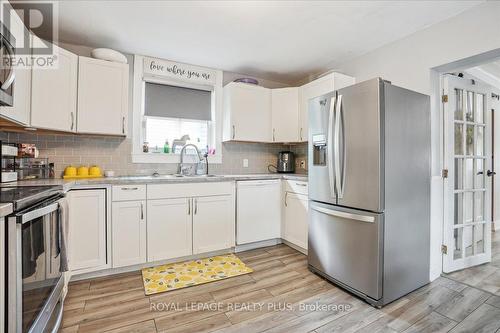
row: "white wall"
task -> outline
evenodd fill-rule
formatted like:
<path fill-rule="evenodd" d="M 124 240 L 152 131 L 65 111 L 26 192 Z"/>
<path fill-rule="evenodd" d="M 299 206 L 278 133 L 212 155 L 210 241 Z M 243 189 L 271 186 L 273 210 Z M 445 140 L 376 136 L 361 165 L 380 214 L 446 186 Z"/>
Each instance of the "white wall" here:
<path fill-rule="evenodd" d="M 500 48 L 500 2 L 490 1 L 473 8 L 459 15 L 357 58 L 340 66 L 336 69 L 342 72 L 355 77 L 357 82 L 363 81 L 375 77 L 382 77 L 397 85 L 424 93 L 432 96 L 431 116 L 432 136 L 432 162 L 431 199 L 431 279 L 435 279 L 440 275 L 442 267 L 440 249 L 442 238 L 442 181 L 440 174 L 442 167 L 440 145 L 439 103 L 437 97 L 439 90 L 436 82 L 438 77 L 437 72 L 431 69 Z"/>

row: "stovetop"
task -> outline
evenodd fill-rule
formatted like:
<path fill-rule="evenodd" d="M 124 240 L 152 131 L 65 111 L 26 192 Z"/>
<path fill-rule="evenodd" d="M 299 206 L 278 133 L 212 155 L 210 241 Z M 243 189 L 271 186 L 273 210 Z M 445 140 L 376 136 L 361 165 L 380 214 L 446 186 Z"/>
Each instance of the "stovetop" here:
<path fill-rule="evenodd" d="M 12 203 L 14 211 L 19 211 L 17 210 L 23 209 L 39 202 L 45 199 L 58 194 L 62 192 L 58 186 L 0 186 L 0 203 Z"/>

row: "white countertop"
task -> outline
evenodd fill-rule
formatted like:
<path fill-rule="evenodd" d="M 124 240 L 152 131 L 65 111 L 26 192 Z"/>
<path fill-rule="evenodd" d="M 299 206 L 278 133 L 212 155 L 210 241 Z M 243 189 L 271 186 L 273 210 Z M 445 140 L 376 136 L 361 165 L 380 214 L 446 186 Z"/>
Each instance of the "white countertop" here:
<path fill-rule="evenodd" d="M 60 186 L 65 191 L 69 190 L 74 187 L 82 186 L 105 185 L 143 184 L 162 183 L 183 183 L 237 181 L 252 180 L 275 179 L 289 179 L 293 180 L 308 181 L 307 174 L 281 174 L 275 173 L 273 174 L 254 174 L 232 175 L 189 176 L 179 177 L 172 175 L 161 175 L 156 177 L 152 176 L 132 176 L 110 177 L 87 179 L 51 179 L 31 180 L 19 181 L 13 184 L 20 186 L 41 186 L 45 185 Z"/>
<path fill-rule="evenodd" d="M 12 203 L 0 203 L 0 218 L 3 217 L 4 217 L 12 213 L 13 212 L 13 208 Z"/>

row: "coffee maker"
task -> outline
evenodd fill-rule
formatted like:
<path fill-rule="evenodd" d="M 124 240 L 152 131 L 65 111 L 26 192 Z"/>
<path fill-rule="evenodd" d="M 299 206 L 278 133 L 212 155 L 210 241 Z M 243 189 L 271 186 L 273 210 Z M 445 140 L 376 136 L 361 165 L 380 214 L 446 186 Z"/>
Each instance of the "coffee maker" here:
<path fill-rule="evenodd" d="M 282 151 L 278 153 L 277 168 L 277 172 L 280 173 L 294 173 L 295 171 L 295 160 L 294 153 L 290 151 Z"/>

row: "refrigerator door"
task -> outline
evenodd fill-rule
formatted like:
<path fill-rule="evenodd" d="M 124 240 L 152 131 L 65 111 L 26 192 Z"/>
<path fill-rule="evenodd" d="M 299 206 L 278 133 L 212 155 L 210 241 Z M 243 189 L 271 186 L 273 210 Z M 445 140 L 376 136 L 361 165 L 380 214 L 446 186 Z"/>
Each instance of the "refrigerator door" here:
<path fill-rule="evenodd" d="M 334 206 L 310 201 L 309 218 L 308 263 L 313 269 L 332 281 L 341 285 L 362 296 L 367 296 L 375 300 L 381 299 L 382 293 L 383 214 L 371 213 L 355 210 L 341 208 Z"/>
<path fill-rule="evenodd" d="M 336 204 L 335 173 L 334 167 L 335 163 L 334 146 L 333 142 L 334 138 L 336 94 L 333 92 L 310 100 L 308 105 L 309 129 L 308 149 L 309 153 L 308 161 L 309 167 L 309 195 L 310 199 L 327 203 Z"/>
<path fill-rule="evenodd" d="M 334 127 L 334 153 L 338 158 L 334 167 L 335 171 L 338 205 L 353 208 L 377 212 L 383 212 L 384 208 L 383 195 L 383 130 L 383 96 L 382 92 L 384 83 L 381 79 L 374 79 L 338 90 L 337 95 L 337 101 L 335 113 L 337 120 Z"/>

